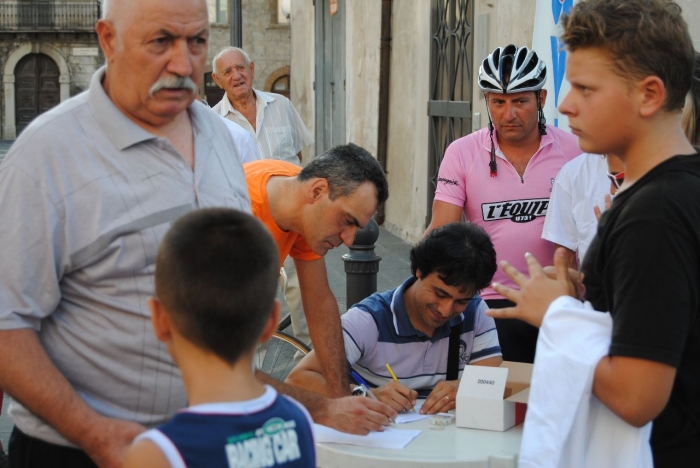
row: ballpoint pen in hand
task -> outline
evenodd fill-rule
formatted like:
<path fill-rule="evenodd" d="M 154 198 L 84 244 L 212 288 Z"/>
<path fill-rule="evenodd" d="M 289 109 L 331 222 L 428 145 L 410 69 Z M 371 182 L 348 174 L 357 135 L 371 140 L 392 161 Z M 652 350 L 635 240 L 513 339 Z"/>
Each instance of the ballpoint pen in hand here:
<path fill-rule="evenodd" d="M 375 396 L 367 382 L 355 371 L 352 369 L 349 370 L 351 375 L 358 385 L 364 387 L 368 395 L 374 400 L 379 401 L 377 397 Z M 390 419 L 392 423 L 396 424 L 396 420 Z"/>
<path fill-rule="evenodd" d="M 375 396 L 370 387 L 367 383 L 356 371 L 352 370 L 350 370 L 350 372 L 351 376 L 355 379 L 358 384 L 365 388 L 366 391 L 369 396 L 373 399 L 378 401 L 377 397 Z"/>
<path fill-rule="evenodd" d="M 388 363 L 385 365 L 391 376 L 393 380 L 397 383 L 399 383 L 399 381 L 392 369 L 390 365 Z M 411 409 L 414 413 L 415 412 L 415 408 L 416 407 L 412 406 Z"/>

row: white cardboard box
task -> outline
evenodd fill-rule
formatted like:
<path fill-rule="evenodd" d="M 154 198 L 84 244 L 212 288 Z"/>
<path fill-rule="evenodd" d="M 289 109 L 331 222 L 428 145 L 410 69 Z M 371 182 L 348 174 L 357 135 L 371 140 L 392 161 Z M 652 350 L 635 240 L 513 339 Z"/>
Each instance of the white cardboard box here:
<path fill-rule="evenodd" d="M 475 366 L 469 365 L 464 368 L 456 398 L 456 426 L 461 427 L 500 431 L 504 431 L 523 421 L 528 400 L 532 369 L 532 364 L 521 363 L 504 361 L 500 367 Z"/>

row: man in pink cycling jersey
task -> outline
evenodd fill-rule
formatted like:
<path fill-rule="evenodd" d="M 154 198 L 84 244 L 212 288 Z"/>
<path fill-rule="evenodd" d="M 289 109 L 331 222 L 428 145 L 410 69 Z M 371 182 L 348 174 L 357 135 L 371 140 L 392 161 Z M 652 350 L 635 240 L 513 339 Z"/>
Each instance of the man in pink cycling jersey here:
<path fill-rule="evenodd" d="M 540 238 L 555 177 L 563 165 L 581 153 L 575 137 L 546 123 L 543 112 L 547 91 L 542 89 L 546 81 L 546 66 L 533 50 L 512 45 L 497 47 L 483 62 L 479 71 L 479 84 L 487 103 L 489 127 L 454 141 L 447 149 L 440 168 L 431 221 L 426 233 L 443 224 L 460 221 L 463 212 L 466 220 L 482 226 L 491 237 L 499 261 L 505 260 L 525 270 L 524 253 L 531 252 L 538 258 L 552 258 L 555 244 Z M 496 320 L 504 360 L 533 363 L 538 329 L 520 321 Z M 508 307 L 512 304 L 490 288 L 481 291 L 490 308 Z M 494 277 L 494 283 L 513 284 L 500 269 Z"/>

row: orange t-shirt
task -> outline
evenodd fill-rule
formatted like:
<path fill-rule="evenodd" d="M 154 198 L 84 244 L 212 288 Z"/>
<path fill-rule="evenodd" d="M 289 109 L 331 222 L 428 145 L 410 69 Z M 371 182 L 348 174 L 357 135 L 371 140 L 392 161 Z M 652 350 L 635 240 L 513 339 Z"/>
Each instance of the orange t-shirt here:
<path fill-rule="evenodd" d="M 266 185 L 270 177 L 277 176 L 287 176 L 294 177 L 301 171 L 301 167 L 285 161 L 268 159 L 255 161 L 243 164 L 253 215 L 267 227 L 277 244 L 280 258 L 280 267 L 288 255 L 293 258 L 308 261 L 317 260 L 322 257 L 313 252 L 304 237 L 295 232 L 282 230 L 273 219 L 270 209 L 267 193 Z"/>

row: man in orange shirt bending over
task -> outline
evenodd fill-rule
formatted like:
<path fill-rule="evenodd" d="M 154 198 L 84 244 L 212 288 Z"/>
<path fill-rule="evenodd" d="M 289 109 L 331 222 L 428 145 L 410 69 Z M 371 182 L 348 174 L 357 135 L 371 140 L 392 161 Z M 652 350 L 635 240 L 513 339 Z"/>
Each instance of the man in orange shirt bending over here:
<path fill-rule="evenodd" d="M 279 160 L 259 160 L 244 165 L 253 214 L 268 227 L 279 248 L 280 260 L 290 255 L 294 260 L 298 273 L 303 306 L 309 325 L 311 339 L 327 380 L 328 395 L 334 397 L 349 396 L 348 372 L 337 303 L 328 283 L 325 263 L 322 257 L 331 249 L 342 243 L 349 246 L 353 243 L 356 231 L 369 223 L 379 204 L 388 198 L 388 185 L 383 169 L 367 151 L 351 143 L 332 148 L 312 161 L 304 168 Z"/>

